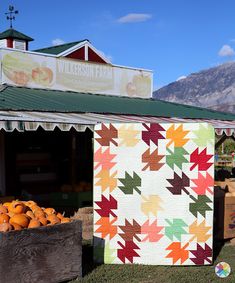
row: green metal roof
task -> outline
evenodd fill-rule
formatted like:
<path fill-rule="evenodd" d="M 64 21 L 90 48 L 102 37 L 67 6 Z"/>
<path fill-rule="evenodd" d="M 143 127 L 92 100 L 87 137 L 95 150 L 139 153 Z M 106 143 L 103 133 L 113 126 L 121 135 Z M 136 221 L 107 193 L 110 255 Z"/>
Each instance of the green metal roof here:
<path fill-rule="evenodd" d="M 82 42 L 87 41 L 89 40 L 85 39 L 84 40 L 68 43 L 67 43 L 60 45 L 53 46 L 39 49 L 33 51 L 37 52 L 49 54 L 57 55 L 76 45 Z"/>
<path fill-rule="evenodd" d="M 83 113 L 95 113 L 124 114 L 163 117 L 190 118 L 227 120 L 235 120 L 235 115 L 196 107 L 167 102 L 159 100 L 135 98 L 121 97 L 72 92 L 68 91 L 48 90 L 42 89 L 34 89 L 23 87 L 18 87 L 3 85 L 0 91 L 0 110 L 26 111 L 55 112 L 59 112 L 64 113 L 68 112 Z"/>
<path fill-rule="evenodd" d="M 0 39 L 13 38 L 23 40 L 29 41 L 33 41 L 34 39 L 16 30 L 12 28 L 9 29 L 1 33 L 0 34 Z"/>

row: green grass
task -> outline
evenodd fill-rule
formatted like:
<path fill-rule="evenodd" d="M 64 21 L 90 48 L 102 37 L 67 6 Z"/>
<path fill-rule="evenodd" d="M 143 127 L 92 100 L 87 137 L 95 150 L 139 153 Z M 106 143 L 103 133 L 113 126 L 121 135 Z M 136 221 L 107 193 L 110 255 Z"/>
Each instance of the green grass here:
<path fill-rule="evenodd" d="M 69 282 L 71 283 L 98 282 L 121 283 L 129 282 L 148 283 L 211 283 L 215 283 L 219 282 L 228 283 L 235 283 L 235 246 L 226 245 L 221 248 L 223 249 L 215 249 L 219 254 L 215 259 L 214 266 L 195 266 L 191 267 L 163 266 L 131 265 L 97 265 L 92 262 L 92 247 L 88 245 L 85 245 L 83 255 L 83 271 L 84 275 L 82 279 Z M 233 272 L 226 278 L 218 278 L 214 271 L 215 265 L 222 260 L 229 263 Z"/>

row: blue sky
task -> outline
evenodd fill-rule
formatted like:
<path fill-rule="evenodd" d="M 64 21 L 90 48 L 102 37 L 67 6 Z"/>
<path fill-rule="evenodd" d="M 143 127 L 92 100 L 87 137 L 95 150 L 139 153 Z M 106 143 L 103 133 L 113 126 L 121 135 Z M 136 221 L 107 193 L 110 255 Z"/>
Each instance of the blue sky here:
<path fill-rule="evenodd" d="M 69 42 L 87 38 L 98 49 L 102 51 L 111 58 L 114 64 L 145 68 L 153 70 L 154 74 L 154 89 L 158 88 L 189 74 L 234 59 L 235 51 L 235 0 L 229 0 L 160 0 L 121 0 L 115 1 L 109 0 L 91 0 L 87 1 L 73 0 L 46 0 L 35 1 L 23 0 L 1 0 L 0 13 L 1 24 L 0 29 L 2 31 L 8 28 L 9 24 L 5 18 L 4 12 L 7 11 L 9 5 L 14 5 L 19 11 L 13 26 L 16 29 L 36 39 L 30 45 L 30 49 L 34 49 L 49 46 L 56 42 Z"/>

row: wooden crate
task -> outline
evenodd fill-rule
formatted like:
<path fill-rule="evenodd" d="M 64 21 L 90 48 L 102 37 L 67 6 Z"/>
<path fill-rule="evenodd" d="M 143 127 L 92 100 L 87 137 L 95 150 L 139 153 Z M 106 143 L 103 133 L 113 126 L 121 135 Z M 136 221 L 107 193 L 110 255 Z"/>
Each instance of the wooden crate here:
<path fill-rule="evenodd" d="M 225 197 L 224 217 L 224 239 L 232 238 L 235 237 L 235 197 Z"/>
<path fill-rule="evenodd" d="M 52 283 L 61 282 L 83 276 L 82 275 L 82 230 L 81 221 L 77 220 L 69 223 L 55 225 L 17 231 L 12 231 L 4 233 L 0 233 L 0 282 L 15 283 Z"/>

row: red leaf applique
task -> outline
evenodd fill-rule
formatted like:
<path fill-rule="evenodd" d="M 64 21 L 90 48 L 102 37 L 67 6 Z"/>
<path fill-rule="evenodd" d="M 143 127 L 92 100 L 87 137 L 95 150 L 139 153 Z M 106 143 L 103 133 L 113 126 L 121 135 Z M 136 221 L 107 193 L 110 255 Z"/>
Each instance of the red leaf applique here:
<path fill-rule="evenodd" d="M 188 190 L 185 188 L 190 186 L 190 180 L 188 176 L 186 174 L 182 173 L 182 177 L 178 176 L 176 172 L 174 172 L 174 178 L 172 179 L 167 179 L 167 180 L 171 185 L 171 187 L 167 187 L 168 190 L 174 195 L 181 195 L 183 191 L 187 194 L 189 194 Z"/>
<path fill-rule="evenodd" d="M 116 209 L 117 209 L 117 200 L 110 195 L 109 196 L 109 200 L 104 196 L 102 195 L 101 201 L 96 201 L 95 203 L 101 208 L 99 209 L 95 209 L 96 212 L 102 217 L 109 217 L 111 214 L 114 217 L 116 217 L 115 213 L 111 210 Z"/>
<path fill-rule="evenodd" d="M 190 251 L 194 256 L 194 258 L 190 258 L 190 260 L 194 262 L 197 265 L 204 265 L 206 260 L 210 265 L 212 262 L 212 251 L 211 247 L 210 247 L 206 244 L 205 243 L 205 248 L 201 247 L 198 243 L 197 245 L 197 249 L 195 250 L 190 250 Z"/>
<path fill-rule="evenodd" d="M 129 262 L 133 263 L 133 258 L 135 257 L 139 257 L 139 254 L 134 250 L 139 249 L 140 249 L 134 242 L 130 241 L 125 242 L 125 245 L 119 241 L 117 242 L 120 246 L 122 248 L 117 250 L 117 255 L 120 260 L 124 263 L 126 263 L 126 259 L 130 261 Z"/>
<path fill-rule="evenodd" d="M 193 163 L 195 163 L 191 166 L 190 170 L 193 170 L 197 165 L 199 171 L 204 171 L 208 170 L 213 163 L 208 161 L 214 156 L 212 155 L 208 155 L 206 149 L 207 148 L 203 149 L 199 154 L 199 149 L 197 148 L 192 154 L 191 152 L 190 158 L 190 162 Z"/>
<path fill-rule="evenodd" d="M 165 139 L 165 137 L 159 132 L 163 131 L 162 132 L 166 130 L 161 126 L 158 124 L 143 124 L 147 131 L 142 131 L 142 139 L 149 147 L 151 141 L 156 145 L 158 145 L 158 140 L 161 139 Z"/>

